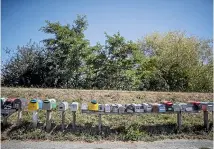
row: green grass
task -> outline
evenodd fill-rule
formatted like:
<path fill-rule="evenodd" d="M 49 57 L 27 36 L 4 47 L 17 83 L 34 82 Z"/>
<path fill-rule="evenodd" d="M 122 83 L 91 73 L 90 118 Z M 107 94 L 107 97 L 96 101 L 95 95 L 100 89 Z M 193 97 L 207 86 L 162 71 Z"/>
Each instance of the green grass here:
<path fill-rule="evenodd" d="M 102 140 L 108 140 L 113 141 L 117 140 L 124 141 L 140 141 L 138 140 L 147 141 L 151 141 L 167 139 L 213 139 L 213 135 L 211 113 L 209 113 L 210 130 L 206 132 L 203 126 L 203 113 L 201 112 L 197 114 L 182 114 L 182 129 L 178 132 L 176 128 L 176 120 L 177 122 L 176 114 L 144 114 L 140 116 L 134 115 L 133 116 L 127 115 L 106 115 L 102 116 L 102 132 L 98 132 L 98 115 L 93 115 L 81 114 L 79 110 L 77 113 L 76 124 L 77 125 L 75 130 L 72 129 L 72 113 L 68 110 L 66 113 L 66 117 L 65 121 L 66 127 L 64 131 L 61 131 L 61 121 L 60 112 L 56 110 L 52 112 L 52 117 L 53 121 L 52 125 L 52 129 L 49 133 L 45 131 L 45 111 L 41 110 L 39 113 L 39 123 L 36 129 L 32 129 L 32 112 L 24 111 L 23 114 L 22 124 L 15 126 L 17 118 L 17 113 L 13 114 L 8 120 L 9 125 L 5 127 L 1 127 L 2 140 L 8 139 L 25 140 L 31 139 L 40 140 L 59 140 L 82 141 L 92 142 Z M 73 101 L 77 101 L 81 103 L 85 102 L 89 102 L 92 98 L 96 99 L 100 103 L 127 103 L 158 102 L 165 100 L 185 102 L 188 100 L 212 101 L 212 93 L 186 93 L 164 92 L 140 92 L 118 91 L 111 91 L 77 90 L 55 89 L 18 88 L 2 88 L 2 96 L 9 97 L 24 97 L 28 99 L 35 97 L 50 98 L 54 98 L 58 101 L 65 100 L 70 103 Z"/>

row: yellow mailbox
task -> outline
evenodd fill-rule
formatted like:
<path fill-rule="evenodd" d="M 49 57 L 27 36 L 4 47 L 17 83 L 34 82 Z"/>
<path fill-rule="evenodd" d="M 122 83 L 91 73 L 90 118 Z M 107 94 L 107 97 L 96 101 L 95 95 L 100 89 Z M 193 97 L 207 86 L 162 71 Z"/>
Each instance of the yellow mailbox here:
<path fill-rule="evenodd" d="M 94 111 L 98 111 L 98 104 L 96 100 L 92 100 L 88 105 L 88 110 Z"/>
<path fill-rule="evenodd" d="M 37 100 L 36 99 L 32 99 L 32 101 L 31 99 L 28 105 L 28 110 L 31 111 L 35 111 L 39 109 L 39 104 Z"/>

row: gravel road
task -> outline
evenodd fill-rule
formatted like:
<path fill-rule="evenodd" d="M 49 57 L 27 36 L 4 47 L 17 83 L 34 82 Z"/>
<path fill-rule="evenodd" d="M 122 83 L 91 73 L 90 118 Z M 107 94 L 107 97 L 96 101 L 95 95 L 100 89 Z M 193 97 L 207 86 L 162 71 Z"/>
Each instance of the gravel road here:
<path fill-rule="evenodd" d="M 197 149 L 204 148 L 208 149 L 208 148 L 212 149 L 213 147 L 213 141 L 209 140 L 169 140 L 150 142 L 133 142 L 135 143 L 129 142 L 118 142 L 120 141 L 114 142 L 105 142 L 107 141 L 89 143 L 81 142 L 70 142 L 66 141 L 62 142 L 54 141 L 55 142 L 49 141 L 17 141 L 11 140 L 13 141 L 2 141 L 1 144 L 1 148 L 4 149 Z"/>

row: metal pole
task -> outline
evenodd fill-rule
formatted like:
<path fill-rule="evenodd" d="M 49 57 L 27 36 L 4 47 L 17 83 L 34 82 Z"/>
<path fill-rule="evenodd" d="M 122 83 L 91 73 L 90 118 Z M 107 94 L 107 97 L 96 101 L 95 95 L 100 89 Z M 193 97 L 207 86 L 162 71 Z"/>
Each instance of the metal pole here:
<path fill-rule="evenodd" d="M 38 112 L 37 111 L 33 111 L 33 117 L 32 115 L 33 123 L 33 128 L 36 128 L 37 127 L 38 117 Z"/>
<path fill-rule="evenodd" d="M 18 111 L 18 115 L 17 124 L 18 126 L 21 122 L 22 116 L 22 109 L 20 109 Z"/>
<path fill-rule="evenodd" d="M 64 130 L 65 124 L 64 126 L 65 120 L 65 111 L 62 111 L 61 115 L 62 113 L 62 130 Z"/>

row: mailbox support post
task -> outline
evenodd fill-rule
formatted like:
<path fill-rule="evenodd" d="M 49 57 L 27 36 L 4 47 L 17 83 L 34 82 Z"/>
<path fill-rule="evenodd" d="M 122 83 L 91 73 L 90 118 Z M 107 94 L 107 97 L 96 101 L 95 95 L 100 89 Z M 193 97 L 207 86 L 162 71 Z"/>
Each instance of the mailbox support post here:
<path fill-rule="evenodd" d="M 3 117 L 3 126 L 6 126 L 7 124 L 7 117 Z"/>
<path fill-rule="evenodd" d="M 76 111 L 74 111 L 72 112 L 73 116 L 73 121 L 72 125 L 73 129 L 75 129 L 76 121 Z"/>
<path fill-rule="evenodd" d="M 101 114 L 99 114 L 98 124 L 99 122 L 98 127 L 100 133 L 101 131 L 101 124 L 102 126 L 101 122 L 102 124 L 101 119 Z"/>
<path fill-rule="evenodd" d="M 182 117 L 181 112 L 180 110 L 178 113 L 177 111 L 177 127 L 179 131 L 180 131 L 182 123 L 181 115 Z"/>
<path fill-rule="evenodd" d="M 36 128 L 37 127 L 38 117 L 38 111 L 33 111 L 33 117 L 32 115 L 33 123 L 33 128 Z"/>
<path fill-rule="evenodd" d="M 49 132 L 51 128 L 51 110 L 47 110 L 46 117 L 46 131 L 48 131 Z"/>
<path fill-rule="evenodd" d="M 17 124 L 18 126 L 21 122 L 22 116 L 22 109 L 20 109 L 18 111 L 18 115 Z"/>
<path fill-rule="evenodd" d="M 204 111 L 203 114 L 204 112 L 204 126 L 207 131 L 209 129 L 208 116 L 208 111 Z"/>
<path fill-rule="evenodd" d="M 62 111 L 61 115 L 62 113 L 62 130 L 64 130 L 65 126 L 64 122 L 65 124 L 65 111 Z"/>

